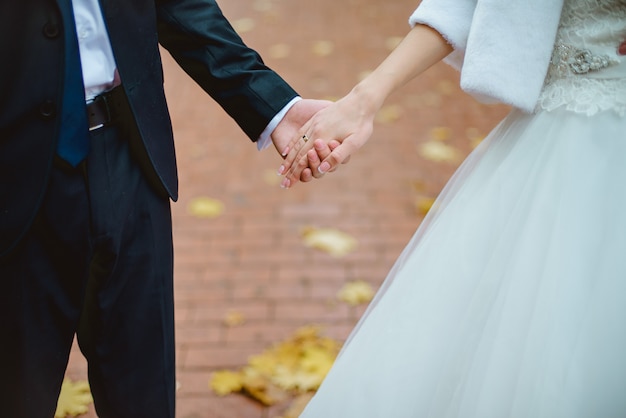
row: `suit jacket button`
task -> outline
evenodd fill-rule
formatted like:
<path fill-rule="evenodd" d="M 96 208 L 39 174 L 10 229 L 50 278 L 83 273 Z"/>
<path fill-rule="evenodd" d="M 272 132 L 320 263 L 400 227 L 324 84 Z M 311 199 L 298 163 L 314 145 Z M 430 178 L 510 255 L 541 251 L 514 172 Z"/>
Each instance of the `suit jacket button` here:
<path fill-rule="evenodd" d="M 39 109 L 40 115 L 44 120 L 53 119 L 56 115 L 56 107 L 54 103 L 50 100 L 47 100 L 42 103 L 41 102 Z"/>
<path fill-rule="evenodd" d="M 55 22 L 47 22 L 43 27 L 43 34 L 48 38 L 54 38 L 58 37 L 60 33 L 59 29 L 59 25 Z"/>

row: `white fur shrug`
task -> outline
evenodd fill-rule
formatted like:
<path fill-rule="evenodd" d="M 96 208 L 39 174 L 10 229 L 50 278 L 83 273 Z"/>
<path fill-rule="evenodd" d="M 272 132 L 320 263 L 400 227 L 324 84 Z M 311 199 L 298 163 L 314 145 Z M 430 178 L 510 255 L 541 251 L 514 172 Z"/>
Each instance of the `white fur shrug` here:
<path fill-rule="evenodd" d="M 488 102 L 504 102 L 528 112 L 533 112 L 541 91 L 548 67 L 556 35 L 564 0 L 423 0 L 409 20 L 410 25 L 421 23 L 434 28 L 454 47 L 454 51 L 445 60 L 461 71 L 461 88 L 481 100 Z"/>

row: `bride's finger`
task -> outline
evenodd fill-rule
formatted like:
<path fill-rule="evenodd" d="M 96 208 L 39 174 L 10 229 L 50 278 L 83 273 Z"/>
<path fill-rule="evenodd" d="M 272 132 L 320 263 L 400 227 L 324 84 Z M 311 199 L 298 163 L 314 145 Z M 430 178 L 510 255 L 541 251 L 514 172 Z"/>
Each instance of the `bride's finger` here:
<path fill-rule="evenodd" d="M 332 150 L 329 144 L 320 139 L 316 139 L 313 145 L 313 149 L 307 152 L 308 162 L 309 168 L 311 169 L 313 177 L 318 178 L 322 177 L 324 175 L 318 169 L 320 162 L 329 156 Z"/>
<path fill-rule="evenodd" d="M 332 140 L 328 143 L 328 147 L 330 151 L 332 151 L 340 145 L 341 145 L 340 141 Z M 351 157 L 349 154 L 342 162 L 341 164 L 345 164 L 348 163 Z M 333 172 L 337 170 L 338 166 L 336 166 L 331 169 L 328 171 Z M 322 158 L 323 159 L 327 158 L 327 156 L 331 154 L 329 153 L 328 155 Z"/>
<path fill-rule="evenodd" d="M 358 145 L 351 142 L 353 141 L 346 140 L 340 144 L 333 148 L 333 149 L 329 156 L 322 161 L 319 166 L 318 169 L 322 174 L 336 170 L 339 164 L 346 163 L 349 159 L 352 154 L 358 149 Z"/>
<path fill-rule="evenodd" d="M 318 178 L 322 177 L 325 173 L 319 170 L 320 163 L 331 155 L 333 149 L 323 139 L 316 139 L 313 143 L 313 149 L 306 150 L 303 148 L 297 153 L 295 163 L 288 169 L 284 171 L 284 178 L 280 187 L 287 188 L 293 186 L 298 180 L 302 181 L 304 176 L 309 180 L 313 177 Z M 335 149 L 341 142 L 334 140 L 330 140 Z M 308 173 L 302 174 L 310 170 L 311 172 L 311 178 Z M 332 171 L 336 170 L 336 167 L 331 170 Z"/>
<path fill-rule="evenodd" d="M 312 148 L 312 142 L 307 134 L 303 133 L 296 139 L 292 140 L 286 149 L 286 154 L 282 163 L 278 170 L 278 174 L 281 175 L 287 172 L 291 169 L 293 162 L 299 160 L 308 150 Z"/>
<path fill-rule="evenodd" d="M 284 177 L 280 185 L 283 188 L 288 188 L 295 184 L 299 180 L 301 176 L 303 171 L 308 168 L 308 158 L 306 154 L 305 154 L 293 163 L 289 169 L 285 172 Z"/>
<path fill-rule="evenodd" d="M 312 170 L 309 168 L 305 168 L 300 175 L 300 181 L 303 182 L 308 182 L 314 179 L 313 178 Z"/>

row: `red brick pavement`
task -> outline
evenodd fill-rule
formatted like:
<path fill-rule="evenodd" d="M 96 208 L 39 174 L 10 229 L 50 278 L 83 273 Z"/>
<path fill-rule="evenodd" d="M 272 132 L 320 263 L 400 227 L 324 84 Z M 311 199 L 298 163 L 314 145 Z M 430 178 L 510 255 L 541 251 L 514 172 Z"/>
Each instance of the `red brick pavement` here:
<path fill-rule="evenodd" d="M 207 388 L 212 370 L 244 366 L 249 355 L 258 353 L 303 325 L 323 324 L 328 335 L 343 341 L 365 307 L 354 308 L 334 302 L 337 291 L 349 280 L 365 280 L 377 288 L 423 217 L 415 209 L 416 183 L 425 185 L 419 193 L 436 196 L 457 164 L 437 163 L 421 158 L 416 147 L 430 138 L 431 128 L 447 127 L 451 135 L 447 142 L 459 148 L 464 156 L 472 149 L 468 137 L 487 133 L 506 112 L 506 108 L 480 105 L 457 89 L 458 75 L 444 64 L 439 64 L 390 98 L 370 142 L 344 167 L 320 181 L 298 185 L 289 190 L 280 190 L 275 172 L 281 160 L 272 149 L 258 152 L 231 119 L 175 65 L 165 52 L 164 60 L 167 90 L 177 142 L 180 182 L 180 201 L 173 205 L 177 340 L 178 418 L 271 418 L 281 414 L 280 407 L 266 408 L 240 395 L 219 398 Z M 320 0 L 313 2 L 286 0 L 241 0 L 221 3 L 225 14 L 235 23 L 245 41 L 263 55 L 267 63 L 285 77 L 304 97 L 336 98 L 346 93 L 365 71 L 371 70 L 389 51 L 391 42 L 408 31 L 407 18 L 416 5 L 414 0 L 383 2 L 375 0 Z M 340 259 L 303 245 L 300 234 L 302 226 L 334 227 L 355 236 L 359 244 L 355 251 Z M 198 219 L 187 212 L 190 200 L 201 195 L 221 200 L 226 205 L 223 215 L 215 219 Z M 87 369 L 78 349 L 73 350 L 67 374 L 74 379 L 85 379 Z M 229 312 L 241 312 L 247 320 L 242 326 L 228 327 L 222 321 Z M 320 41 L 332 42 L 333 49 L 326 55 L 320 54 Z"/>

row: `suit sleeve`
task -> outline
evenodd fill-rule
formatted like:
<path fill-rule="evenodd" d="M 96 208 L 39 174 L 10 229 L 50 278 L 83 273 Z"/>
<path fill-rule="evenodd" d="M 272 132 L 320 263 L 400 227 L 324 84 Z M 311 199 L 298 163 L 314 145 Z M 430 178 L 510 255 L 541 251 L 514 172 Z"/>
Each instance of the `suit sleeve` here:
<path fill-rule="evenodd" d="M 273 117 L 297 94 L 281 77 L 265 65 L 258 53 L 246 46 L 227 20 L 214 0 L 157 0 L 157 10 L 159 42 L 173 57 L 177 62 L 238 124 L 251 140 L 256 141 L 261 133 Z"/>

